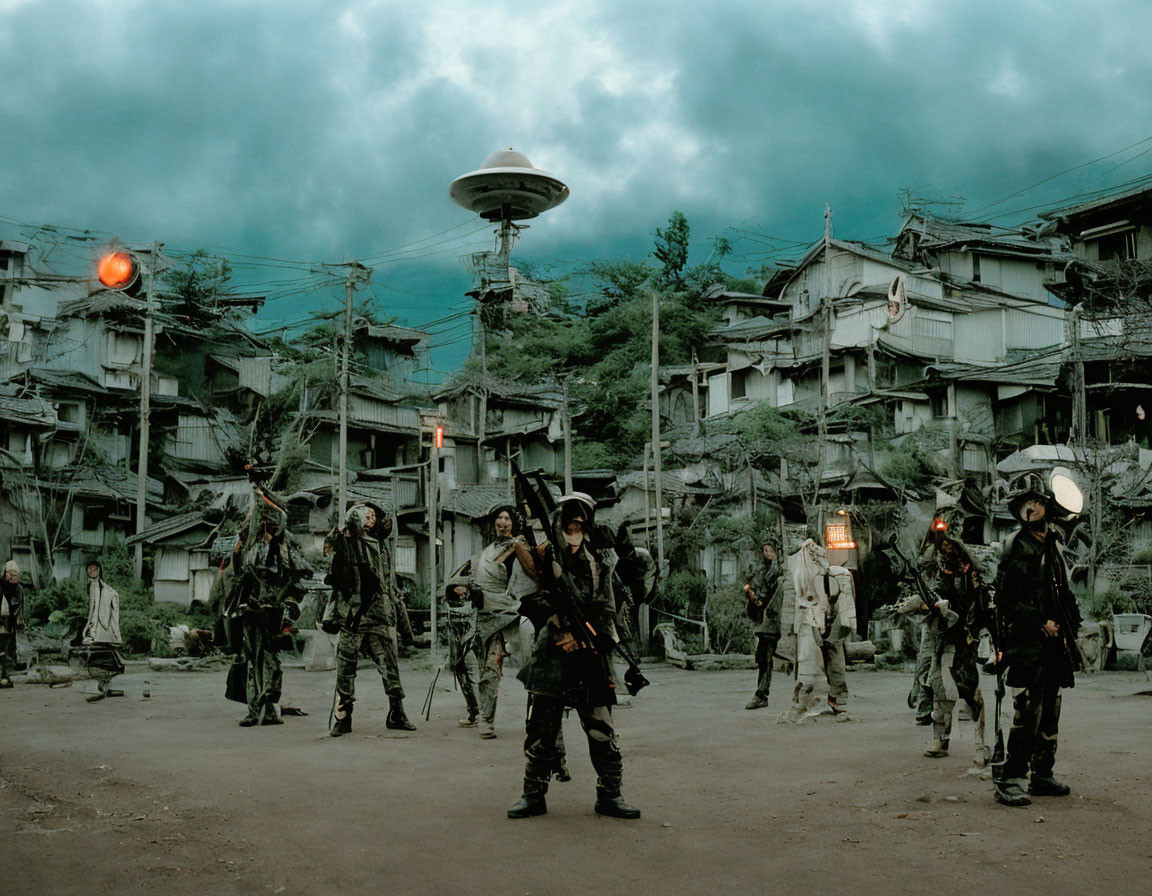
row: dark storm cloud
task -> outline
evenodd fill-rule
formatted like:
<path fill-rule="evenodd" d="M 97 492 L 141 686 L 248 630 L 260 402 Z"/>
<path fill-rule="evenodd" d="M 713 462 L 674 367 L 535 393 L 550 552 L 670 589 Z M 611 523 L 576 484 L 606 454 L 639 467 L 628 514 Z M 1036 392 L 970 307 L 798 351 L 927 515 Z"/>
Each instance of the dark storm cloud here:
<path fill-rule="evenodd" d="M 726 232 L 737 242 L 737 270 L 779 257 L 741 231 L 766 233 L 802 243 L 819 238 L 828 200 L 839 237 L 877 239 L 896 230 L 902 188 L 938 197 L 964 196 L 972 211 L 1029 184 L 1152 135 L 1147 109 L 1152 63 L 1141 42 L 1152 24 L 1152 9 L 1134 0 L 1096 5 L 848 0 L 837 3 L 723 1 L 716 4 L 387 2 L 304 3 L 40 2 L 0 0 L 1 215 L 19 221 L 86 227 L 135 239 L 293 259 L 337 261 L 353 254 L 374 264 L 379 299 L 412 324 L 444 315 L 471 282 L 458 257 L 492 246 L 491 234 L 447 198 L 447 183 L 509 144 L 569 183 L 573 198 L 535 223 L 517 246 L 517 259 L 545 270 L 572 267 L 595 257 L 643 257 L 655 231 L 677 209 L 689 216 L 700 258 L 712 237 Z M 1151 143 L 982 213 L 987 217 L 1148 173 L 1152 154 L 1107 174 Z M 289 296 L 270 305 L 268 315 L 298 316 L 310 299 Z"/>

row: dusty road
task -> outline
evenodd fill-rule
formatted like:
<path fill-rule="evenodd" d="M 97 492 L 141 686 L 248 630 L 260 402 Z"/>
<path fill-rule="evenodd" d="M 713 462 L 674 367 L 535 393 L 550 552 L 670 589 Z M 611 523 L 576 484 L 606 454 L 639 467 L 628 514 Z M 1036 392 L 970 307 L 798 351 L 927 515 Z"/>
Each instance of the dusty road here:
<path fill-rule="evenodd" d="M 85 681 L 65 690 L 26 685 L 0 694 L 0 894 L 62 894 L 374 893 L 629 894 L 758 894 L 785 888 L 792 893 L 1033 893 L 1152 893 L 1151 695 L 1143 673 L 1106 673 L 1084 678 L 1065 698 L 1058 770 L 1075 794 L 1014 811 L 993 805 L 988 781 L 971 772 L 971 726 L 960 722 L 949 759 L 922 759 L 928 736 L 904 707 L 906 674 L 851 671 L 852 720 L 841 724 L 825 716 L 793 727 L 775 723 L 787 703 L 787 682 L 779 679 L 768 710 L 744 711 L 754 672 L 698 673 L 656 665 L 646 670 L 653 685 L 616 714 L 625 758 L 625 796 L 644 810 L 641 821 L 606 820 L 593 815 L 594 778 L 575 718 L 565 723 L 573 782 L 551 786 L 548 816 L 511 822 L 503 813 L 520 795 L 523 689 L 507 677 L 493 742 L 456 726 L 463 701 L 441 681 L 431 716 L 413 735 L 386 731 L 384 695 L 372 671 L 362 668 L 354 735 L 336 740 L 325 736 L 333 674 L 287 670 L 285 699 L 311 713 L 279 727 L 240 729 L 241 706 L 223 701 L 224 673 L 131 673 L 119 680 L 128 696 L 88 705 Z M 406 662 L 402 670 L 413 717 L 433 675 L 427 664 Z M 151 680 L 151 700 L 140 697 L 145 679 Z"/>

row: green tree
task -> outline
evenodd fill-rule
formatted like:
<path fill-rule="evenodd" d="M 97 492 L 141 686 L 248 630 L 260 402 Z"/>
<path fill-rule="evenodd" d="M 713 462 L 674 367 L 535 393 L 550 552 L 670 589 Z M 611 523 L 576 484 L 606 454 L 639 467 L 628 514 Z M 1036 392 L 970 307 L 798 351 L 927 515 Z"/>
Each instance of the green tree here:
<path fill-rule="evenodd" d="M 661 285 L 668 287 L 678 287 L 682 285 L 681 275 L 687 266 L 690 236 L 690 227 L 686 218 L 681 212 L 675 211 L 669 219 L 667 228 L 655 230 L 656 242 L 652 253 L 662 266 L 659 276 Z"/>

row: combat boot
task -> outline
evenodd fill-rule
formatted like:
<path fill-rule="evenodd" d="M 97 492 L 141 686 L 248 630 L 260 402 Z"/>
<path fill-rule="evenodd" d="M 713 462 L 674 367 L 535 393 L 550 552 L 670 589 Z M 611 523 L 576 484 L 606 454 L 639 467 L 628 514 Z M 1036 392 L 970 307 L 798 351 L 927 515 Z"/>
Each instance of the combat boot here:
<path fill-rule="evenodd" d="M 273 703 L 264 708 L 260 723 L 262 725 L 282 725 L 283 721 L 277 708 Z"/>
<path fill-rule="evenodd" d="M 931 758 L 943 758 L 949 755 L 949 739 L 936 738 L 930 748 L 924 752 L 924 756 Z"/>
<path fill-rule="evenodd" d="M 336 709 L 334 713 L 334 723 L 329 733 L 331 737 L 338 737 L 351 732 L 352 728 L 351 715 L 352 717 L 353 704 L 341 704 Z"/>
<path fill-rule="evenodd" d="M 260 721 L 260 712 L 250 709 L 245 718 L 239 722 L 239 727 L 252 727 L 258 725 Z"/>
<path fill-rule="evenodd" d="M 410 722 L 405 713 L 402 704 L 402 700 L 398 698 L 392 698 L 390 701 L 390 708 L 386 720 L 386 728 L 394 730 L 416 731 L 416 726 Z"/>
<path fill-rule="evenodd" d="M 484 719 L 480 719 L 478 723 L 479 729 L 479 736 L 483 739 L 493 739 L 497 737 L 494 727 L 493 721 Z"/>
<path fill-rule="evenodd" d="M 1010 807 L 1022 807 L 1030 805 L 1031 801 L 1025 794 L 1021 785 L 1023 779 L 994 779 L 993 783 L 995 788 L 994 797 L 997 802 Z"/>
<path fill-rule="evenodd" d="M 562 783 L 571 781 L 571 776 L 566 763 L 566 759 L 564 755 L 559 755 L 553 765 L 553 776 L 556 781 Z"/>
<path fill-rule="evenodd" d="M 1039 796 L 1053 796 L 1057 797 L 1070 795 L 1070 788 L 1049 775 L 1041 776 L 1034 773 L 1031 777 L 1028 790 L 1028 794 Z"/>
<path fill-rule="evenodd" d="M 517 819 L 544 815 L 547 811 L 545 795 L 547 791 L 548 782 L 525 778 L 524 783 L 524 789 L 521 799 L 507 811 L 507 817 L 511 819 Z"/>
<path fill-rule="evenodd" d="M 769 706 L 768 705 L 768 698 L 757 693 L 745 706 L 745 710 L 753 710 Z"/>
<path fill-rule="evenodd" d="M 598 787 L 597 792 L 597 799 L 593 810 L 599 815 L 624 819 L 637 819 L 641 817 L 641 811 L 637 808 L 626 803 L 622 798 L 619 791 L 609 791 Z"/>

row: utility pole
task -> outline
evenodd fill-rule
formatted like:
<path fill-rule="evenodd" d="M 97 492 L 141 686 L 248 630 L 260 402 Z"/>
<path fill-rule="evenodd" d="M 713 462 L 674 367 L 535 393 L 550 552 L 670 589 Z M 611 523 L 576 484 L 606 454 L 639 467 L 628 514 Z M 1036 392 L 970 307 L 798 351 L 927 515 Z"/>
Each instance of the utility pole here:
<path fill-rule="evenodd" d="M 482 303 L 478 303 L 476 309 L 480 338 L 479 345 L 481 368 L 481 373 L 479 387 L 479 406 L 477 440 L 477 481 L 481 484 L 488 482 L 488 472 L 485 451 L 488 386 L 488 375 L 486 355 L 486 326 L 483 319 L 484 308 Z"/>
<path fill-rule="evenodd" d="M 568 378 L 563 379 L 563 418 L 564 440 L 564 484 L 565 494 L 570 494 L 574 490 L 572 466 L 572 443 L 571 418 L 569 400 Z"/>
<path fill-rule="evenodd" d="M 438 418 L 433 427 L 428 479 L 428 510 L 429 544 L 428 573 L 430 597 L 431 654 L 434 659 L 438 656 L 438 590 L 437 549 L 439 469 L 440 444 L 442 439 L 443 429 Z"/>
<path fill-rule="evenodd" d="M 829 404 L 830 376 L 830 354 L 832 310 L 831 301 L 831 214 L 830 205 L 826 202 L 824 241 L 824 258 L 825 278 L 824 295 L 820 304 L 822 348 L 820 394 L 818 418 L 819 437 L 820 441 L 818 471 L 814 499 L 818 506 L 827 459 L 828 445 L 827 413 Z"/>
<path fill-rule="evenodd" d="M 1071 440 L 1073 447 L 1082 453 L 1086 445 L 1087 431 L 1086 391 L 1083 359 L 1081 345 L 1080 320 L 1082 305 L 1078 304 L 1067 314 L 1067 336 L 1070 347 L 1073 377 L 1072 392 L 1072 403 L 1073 407 Z"/>
<path fill-rule="evenodd" d="M 655 510 L 656 518 L 658 570 L 663 571 L 664 559 L 662 512 L 662 484 L 661 479 L 662 469 L 658 371 L 659 371 L 659 291 L 652 289 L 652 319 L 653 323 L 652 338 L 651 369 L 652 436 L 653 465 L 655 485 Z"/>
<path fill-rule="evenodd" d="M 699 438 L 701 431 L 700 419 L 701 421 L 698 375 L 698 362 L 695 346 L 692 351 L 692 377 L 691 381 L 693 408 L 693 426 L 692 430 L 694 438 Z"/>
<path fill-rule="evenodd" d="M 348 269 L 345 281 L 345 308 L 343 326 L 343 342 L 340 360 L 339 406 L 338 483 L 338 522 L 343 520 L 348 507 L 347 478 L 347 435 L 350 356 L 352 352 L 352 333 L 353 295 L 356 285 L 361 281 L 366 282 L 370 278 L 371 270 L 353 260 L 345 265 Z"/>
<path fill-rule="evenodd" d="M 148 468 L 148 452 L 150 437 L 150 399 L 154 346 L 154 308 L 153 299 L 155 275 L 159 245 L 155 241 L 150 252 L 146 286 L 145 328 L 142 357 L 139 442 L 138 451 L 138 483 L 136 509 L 136 535 L 145 530 Z M 143 543 L 139 542 L 135 545 L 134 576 L 138 584 L 142 581 L 143 561 Z"/>

